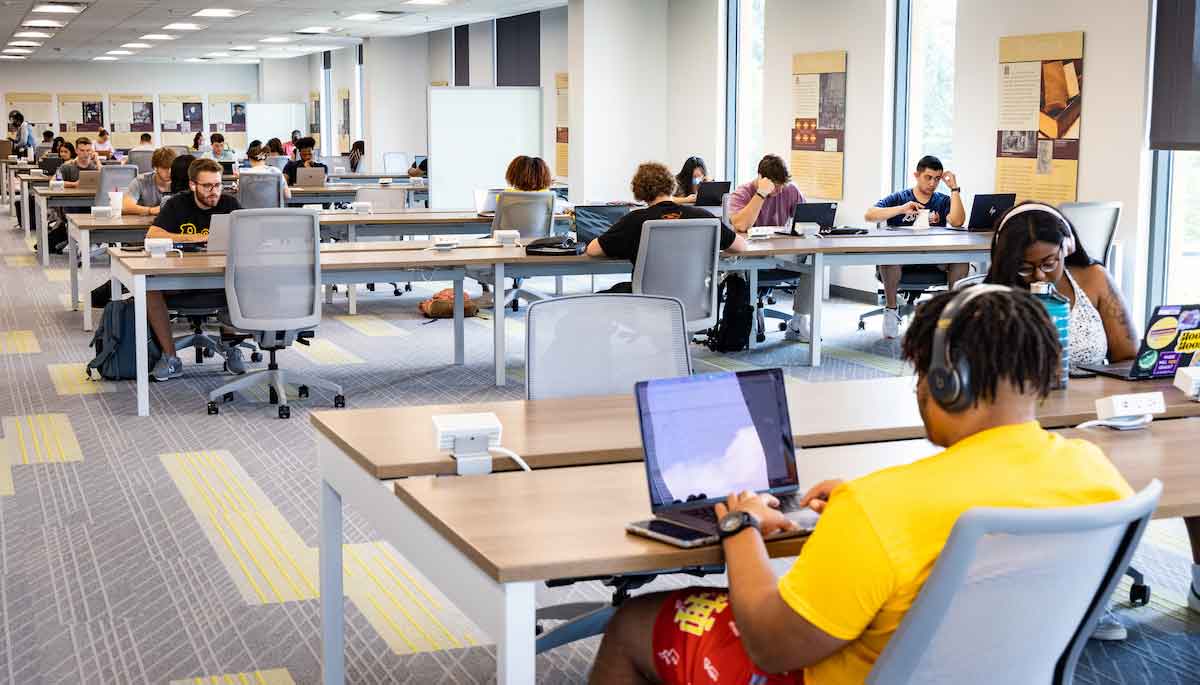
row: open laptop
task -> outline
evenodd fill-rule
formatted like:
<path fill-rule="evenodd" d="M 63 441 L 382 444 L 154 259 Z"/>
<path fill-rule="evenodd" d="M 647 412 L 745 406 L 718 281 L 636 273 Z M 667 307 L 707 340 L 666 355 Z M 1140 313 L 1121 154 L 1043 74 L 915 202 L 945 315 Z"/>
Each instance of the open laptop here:
<path fill-rule="evenodd" d="M 965 227 L 946 227 L 952 230 L 979 231 L 990 231 L 994 229 L 997 218 L 1006 211 L 1014 206 L 1016 198 L 1015 193 L 1000 193 L 998 194 L 976 194 L 973 199 L 971 213 Z"/>
<path fill-rule="evenodd" d="M 474 197 L 476 212 L 481 216 L 494 216 L 496 211 L 496 207 L 499 194 L 505 190 L 502 188 L 491 188 L 487 189 L 478 189 L 474 190 Z"/>
<path fill-rule="evenodd" d="M 79 172 L 78 189 L 88 189 L 95 190 L 99 188 L 100 170 L 94 170 L 92 171 L 82 170 Z"/>
<path fill-rule="evenodd" d="M 722 197 L 730 191 L 731 182 L 727 181 L 704 181 L 699 184 L 696 195 L 695 206 L 700 207 L 720 207 L 722 203 Z"/>
<path fill-rule="evenodd" d="M 834 226 L 838 203 L 834 202 L 826 203 L 798 203 L 794 209 L 792 220 L 785 230 L 777 231 L 780 235 L 797 236 L 796 223 L 810 223 L 817 224 L 821 230 L 829 230 Z"/>
<path fill-rule="evenodd" d="M 1080 365 L 1081 369 L 1102 375 L 1128 380 L 1142 380 L 1173 377 L 1179 367 L 1200 366 L 1200 304 L 1186 305 L 1166 305 L 1157 307 L 1151 316 L 1137 354 L 1134 360 L 1104 365 Z"/>
<path fill-rule="evenodd" d="M 296 173 L 296 185 L 302 187 L 323 187 L 325 184 L 326 174 L 324 169 L 317 167 L 299 167 Z"/>
<path fill-rule="evenodd" d="M 234 174 L 234 169 L 237 164 L 233 161 L 219 161 L 222 168 L 222 175 L 230 175 Z"/>
<path fill-rule="evenodd" d="M 799 505 L 800 492 L 795 451 L 782 370 L 777 368 L 709 374 L 638 382 L 635 388 L 653 519 L 628 524 L 627 531 L 684 548 L 717 542 L 717 520 L 713 506 L 732 493 L 747 490 L 772 493 L 780 500 L 782 511 L 799 524 L 802 530 L 784 535 L 801 534 L 814 528 L 818 514 Z"/>
<path fill-rule="evenodd" d="M 211 253 L 226 253 L 230 242 L 231 214 L 216 214 L 210 217 L 209 231 L 207 245 L 207 251 Z"/>

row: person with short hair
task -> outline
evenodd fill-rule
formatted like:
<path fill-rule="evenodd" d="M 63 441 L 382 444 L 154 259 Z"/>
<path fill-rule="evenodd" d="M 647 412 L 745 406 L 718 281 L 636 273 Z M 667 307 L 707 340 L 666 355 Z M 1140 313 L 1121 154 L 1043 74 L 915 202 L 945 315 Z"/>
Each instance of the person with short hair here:
<path fill-rule="evenodd" d="M 204 153 L 201 157 L 218 161 L 231 162 L 236 161 L 236 156 L 233 151 L 226 146 L 225 137 L 220 133 L 213 133 L 210 137 L 210 149 Z"/>
<path fill-rule="evenodd" d="M 590 680 L 591 685 L 661 682 L 669 685 L 713 682 L 711 672 L 720 672 L 720 683 L 808 684 L 865 682 L 878 658 L 915 602 L 960 515 L 977 507 L 1059 508 L 1111 502 L 1132 496 L 1134 491 L 1099 448 L 1084 440 L 1067 438 L 1040 428 L 1036 418 L 1037 405 L 1050 393 L 1058 374 L 1061 348 L 1045 307 L 1029 293 L 1004 287 L 978 287 L 939 294 L 918 308 L 902 342 L 902 355 L 917 371 L 916 398 L 928 440 L 944 449 L 938 454 L 849 481 L 831 480 L 814 485 L 799 501 L 822 515 L 789 571 L 778 578 L 772 568 L 763 538 L 796 525 L 779 511 L 775 497 L 748 492 L 733 493 L 714 511 L 722 520 L 722 547 L 729 588 L 696 588 L 644 595 L 625 601 L 607 626 Z M 948 355 L 950 368 L 968 367 L 973 392 L 962 407 L 934 396 L 929 375 Z M 934 332 L 945 325 L 946 350 L 934 349 Z M 679 620 L 682 616 L 703 610 L 703 621 Z M 956 310 L 945 324 L 940 320 L 953 300 Z"/>
<path fill-rule="evenodd" d="M 588 256 L 628 260 L 635 265 L 644 223 L 651 220 L 714 219 L 710 212 L 691 206 L 677 204 L 672 197 L 676 187 L 675 179 L 667 167 L 659 162 L 645 162 L 639 165 L 631 181 L 631 189 L 635 199 L 646 204 L 645 208 L 635 209 L 619 219 L 606 231 L 588 244 L 586 251 Z M 722 224 L 720 243 L 721 250 L 732 252 L 743 252 L 747 246 L 745 239 Z M 624 282 L 611 287 L 608 292 L 632 292 L 632 283 Z"/>
<path fill-rule="evenodd" d="M 131 183 L 123 197 L 122 213 L 131 215 L 152 216 L 159 214 L 162 203 L 171 190 L 171 168 L 176 156 L 175 151 L 165 146 L 154 151 L 151 160 L 152 170 L 138 175 Z"/>
<path fill-rule="evenodd" d="M 26 149 L 33 148 L 35 144 L 34 132 L 32 123 L 26 121 L 24 115 L 18 110 L 11 110 L 8 117 L 10 132 L 8 136 L 13 142 L 13 153 L 19 156 L 24 155 Z"/>
<path fill-rule="evenodd" d="M 72 160 L 76 157 L 76 153 L 74 145 L 64 140 L 60 140 L 56 149 L 56 152 L 64 162 Z"/>
<path fill-rule="evenodd" d="M 919 160 L 913 173 L 914 183 L 912 187 L 894 193 L 880 200 L 865 212 L 865 220 L 873 223 L 884 222 L 893 227 L 913 226 L 920 210 L 930 210 L 929 225 L 962 227 L 966 219 L 958 181 L 954 173 L 944 169 L 942 162 L 936 157 L 928 154 Z M 901 318 L 898 309 L 898 291 L 904 269 L 934 268 L 946 272 L 949 288 L 969 273 L 969 263 L 906 267 L 895 265 L 878 265 L 878 271 L 885 290 L 885 306 L 882 328 L 884 338 L 891 339 L 898 337 Z M 950 192 L 949 196 L 936 191 L 941 182 L 945 183 Z"/>
<path fill-rule="evenodd" d="M 279 138 L 271 138 L 266 142 L 267 156 L 288 156 L 284 149 L 282 142 Z"/>
<path fill-rule="evenodd" d="M 268 155 L 266 148 L 260 145 L 254 145 L 248 150 L 247 158 L 250 163 L 249 167 L 242 169 L 241 174 L 262 174 L 275 175 L 278 179 L 281 196 L 285 201 L 291 198 L 291 191 L 281 170 L 275 166 L 267 165 L 265 161 Z"/>
<path fill-rule="evenodd" d="M 510 190 L 525 192 L 550 192 L 553 179 L 548 165 L 541 157 L 521 155 L 511 160 L 505 172 L 505 178 Z M 554 212 L 559 215 L 569 209 L 570 205 L 556 195 Z"/>
<path fill-rule="evenodd" d="M 314 161 L 313 154 L 316 142 L 311 136 L 297 139 L 295 145 L 299 155 L 299 159 L 291 161 L 284 167 L 283 172 L 290 186 L 296 185 L 297 169 L 302 168 L 319 168 L 329 173 L 326 164 Z"/>
<path fill-rule="evenodd" d="M 156 149 L 152 142 L 153 139 L 151 133 L 141 133 L 139 140 L 139 144 L 131 148 L 131 151 L 155 151 Z"/>
<path fill-rule="evenodd" d="M 95 154 L 92 142 L 88 137 L 82 136 L 76 139 L 73 151 L 73 159 L 67 161 L 60 165 L 56 173 L 56 177 L 64 182 L 64 188 L 77 188 L 81 171 L 98 171 L 100 167 L 100 162 Z"/>
<path fill-rule="evenodd" d="M 42 134 L 42 144 L 50 144 L 54 138 L 54 134 L 52 130 L 45 130 Z"/>
<path fill-rule="evenodd" d="M 111 156 L 114 150 L 112 145 L 108 131 L 104 129 L 100 129 L 97 134 L 97 138 L 93 145 L 93 149 L 98 153 L 107 153 L 107 156 Z"/>
<path fill-rule="evenodd" d="M 165 238 L 184 243 L 202 243 L 207 242 L 212 215 L 227 214 L 240 208 L 236 198 L 222 193 L 222 167 L 213 159 L 199 158 L 192 161 L 188 168 L 189 193 L 180 192 L 170 197 L 164 204 L 146 233 L 146 238 Z M 146 300 L 147 321 L 163 354 L 150 374 L 154 381 L 165 381 L 182 375 L 182 364 L 177 355 L 172 335 L 169 312 L 164 291 L 148 291 Z M 234 373 L 244 373 L 245 367 L 239 351 L 234 346 L 226 359 L 227 368 Z"/>

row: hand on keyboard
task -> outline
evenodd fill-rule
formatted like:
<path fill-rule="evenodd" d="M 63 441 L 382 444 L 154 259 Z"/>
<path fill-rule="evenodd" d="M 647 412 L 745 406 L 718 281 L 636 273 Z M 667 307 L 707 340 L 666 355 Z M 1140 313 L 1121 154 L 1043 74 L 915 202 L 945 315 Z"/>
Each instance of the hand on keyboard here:
<path fill-rule="evenodd" d="M 809 507 L 814 511 L 819 513 L 823 511 L 832 492 L 844 482 L 838 479 L 833 479 L 821 482 L 809 489 L 801 499 L 799 503 L 801 507 Z"/>
<path fill-rule="evenodd" d="M 799 527 L 796 522 L 790 519 L 779 509 L 780 503 L 778 499 L 769 494 L 760 494 L 749 491 L 729 495 L 725 504 L 717 503 L 714 508 L 716 516 L 720 518 L 730 511 L 744 511 L 756 517 L 760 523 L 760 530 L 764 538 L 769 537 L 781 532 L 797 531 Z"/>

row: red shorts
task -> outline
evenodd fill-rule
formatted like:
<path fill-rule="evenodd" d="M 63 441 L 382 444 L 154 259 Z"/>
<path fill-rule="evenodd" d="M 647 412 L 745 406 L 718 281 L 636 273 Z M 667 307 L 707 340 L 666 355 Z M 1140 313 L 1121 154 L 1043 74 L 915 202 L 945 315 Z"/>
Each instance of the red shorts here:
<path fill-rule="evenodd" d="M 674 592 L 668 595 L 656 619 L 652 638 L 656 671 L 663 682 L 669 685 L 803 685 L 803 672 L 773 675 L 766 673 L 754 665 L 742 646 L 726 591 L 721 589 L 692 588 Z"/>

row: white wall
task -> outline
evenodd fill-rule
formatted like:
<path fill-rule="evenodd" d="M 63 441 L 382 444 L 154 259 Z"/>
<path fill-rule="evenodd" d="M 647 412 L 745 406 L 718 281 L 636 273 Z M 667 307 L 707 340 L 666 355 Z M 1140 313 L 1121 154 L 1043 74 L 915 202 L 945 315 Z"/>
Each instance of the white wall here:
<path fill-rule="evenodd" d="M 485 22 L 470 24 L 468 28 L 469 40 L 469 85 L 473 87 L 491 87 L 495 85 L 494 52 L 494 21 L 490 20 Z"/>
<path fill-rule="evenodd" d="M 335 154 L 349 153 L 349 144 L 354 141 L 354 124 L 359 108 L 359 99 L 355 81 L 356 59 L 356 47 L 346 47 L 332 51 L 331 70 L 332 125 L 334 134 Z M 342 102 L 338 92 L 343 89 L 349 90 L 350 96 L 350 115 L 348 141 L 343 144 L 340 133 L 342 120 Z"/>
<path fill-rule="evenodd" d="M 259 101 L 266 103 L 303 103 L 307 109 L 310 86 L 309 61 L 307 57 L 285 59 L 263 59 L 259 65 Z"/>
<path fill-rule="evenodd" d="M 847 53 L 847 97 L 843 191 L 836 220 L 840 224 L 861 224 L 866 209 L 892 190 L 890 174 L 894 57 L 894 3 L 890 0 L 843 0 L 835 4 L 814 0 L 772 0 L 766 3 L 765 17 L 764 94 L 764 152 L 777 154 L 789 161 L 793 108 L 791 94 L 792 54 L 845 49 Z M 878 286 L 872 267 L 833 268 L 832 283 L 873 293 Z M 981 3 L 985 0 L 959 0 L 960 11 L 964 4 Z M 813 202 L 822 198 L 805 198 Z"/>
<path fill-rule="evenodd" d="M 1145 0 L 1103 3 L 1102 10 L 1088 0 L 1057 0 L 1051 4 L 1034 0 L 1008 0 L 1002 4 L 979 0 L 962 0 L 958 3 L 955 68 L 954 152 L 962 184 L 972 192 L 990 192 L 995 186 L 995 142 L 998 114 L 998 39 L 1003 36 L 1084 30 L 1084 75 L 1078 192 L 1079 201 L 1122 201 L 1124 208 L 1116 236 L 1124 245 L 1122 289 L 1134 310 L 1135 321 L 1143 320 L 1148 256 L 1149 155 L 1146 144 L 1150 4 Z"/>
<path fill-rule="evenodd" d="M 427 148 L 428 88 L 432 66 L 428 61 L 434 33 L 408 37 L 392 38 L 372 38 L 364 41 L 364 76 L 365 138 L 371 169 L 383 170 L 383 153 L 396 151 L 409 153 L 410 163 L 413 154 L 425 154 Z"/>
<path fill-rule="evenodd" d="M 425 85 L 435 82 L 444 82 L 448 85 L 452 85 L 452 29 L 444 29 L 426 34 L 428 38 L 428 81 Z"/>
<path fill-rule="evenodd" d="M 556 73 L 568 72 L 567 29 L 567 7 L 561 7 L 542 11 L 540 15 L 540 83 L 543 90 L 543 125 L 544 133 L 542 147 L 542 156 L 554 171 L 556 148 L 555 140 L 556 118 L 556 102 L 557 92 L 555 78 Z"/>
<path fill-rule="evenodd" d="M 724 94 L 725 72 L 724 14 L 721 0 L 669 0 L 668 21 L 668 59 L 667 72 L 669 76 L 667 103 L 667 153 L 663 161 L 676 173 L 687 157 L 698 155 L 706 161 L 710 178 L 724 179 Z"/>
<path fill-rule="evenodd" d="M 668 17 L 667 0 L 570 0 L 568 7 L 568 46 L 571 95 L 570 191 L 573 202 L 630 199 L 629 181 L 639 161 L 666 159 L 667 70 L 660 66 L 667 64 L 667 42 L 663 36 Z"/>

